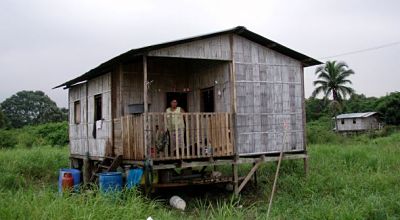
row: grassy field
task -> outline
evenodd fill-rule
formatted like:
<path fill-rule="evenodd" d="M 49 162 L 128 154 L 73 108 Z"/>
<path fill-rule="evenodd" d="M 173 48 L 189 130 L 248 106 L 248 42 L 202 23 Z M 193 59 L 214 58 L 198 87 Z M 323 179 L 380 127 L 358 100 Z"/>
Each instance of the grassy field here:
<path fill-rule="evenodd" d="M 170 209 L 165 200 L 161 199 L 151 200 L 144 197 L 138 192 L 130 191 L 117 198 L 109 198 L 96 193 L 85 193 L 64 197 L 59 196 L 57 192 L 57 180 L 59 168 L 68 166 L 68 148 L 44 147 L 34 147 L 30 149 L 20 148 L 0 151 L 0 219 L 145 219 L 150 216 L 155 219 L 265 219 L 275 168 L 275 164 L 267 164 L 262 166 L 259 172 L 259 188 L 250 187 L 251 183 L 238 199 L 219 189 L 217 193 L 207 192 L 208 188 L 198 189 L 197 196 L 180 190 L 181 197 L 188 199 L 188 211 L 182 212 Z M 365 136 L 353 138 L 343 141 L 339 144 L 317 144 L 309 146 L 310 164 L 310 173 L 306 179 L 303 173 L 302 161 L 285 161 L 282 165 L 281 173 L 271 215 L 272 219 L 400 219 L 400 132 L 387 137 L 370 139 Z M 242 173 L 250 167 L 241 167 Z"/>

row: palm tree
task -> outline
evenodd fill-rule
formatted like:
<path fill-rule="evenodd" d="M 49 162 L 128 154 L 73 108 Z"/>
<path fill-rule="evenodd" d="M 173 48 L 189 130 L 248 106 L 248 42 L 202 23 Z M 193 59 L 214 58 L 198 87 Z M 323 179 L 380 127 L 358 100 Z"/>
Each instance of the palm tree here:
<path fill-rule="evenodd" d="M 349 69 L 348 65 L 344 62 L 331 61 L 327 61 L 324 65 L 317 67 L 315 73 L 318 79 L 313 82 L 314 86 L 317 86 L 311 95 L 314 97 L 323 92 L 324 97 L 327 98 L 332 94 L 334 102 L 335 101 L 341 102 L 343 98 L 344 98 L 348 95 L 352 95 L 354 92 L 353 88 L 350 87 L 346 84 L 352 84 L 352 82 L 347 78 L 355 72 L 351 69 Z"/>
<path fill-rule="evenodd" d="M 354 93 L 354 89 L 348 86 L 350 84 L 351 86 L 352 82 L 347 78 L 355 72 L 347 66 L 346 62 L 327 61 L 324 65 L 317 67 L 315 73 L 318 79 L 313 82 L 314 86 L 316 86 L 312 94 L 312 97 L 316 97 L 318 94 L 322 93 L 327 100 L 332 95 L 333 100 L 331 104 L 335 117 L 335 127 L 337 132 L 338 128 L 336 115 L 339 109 L 341 101 L 348 95 L 350 96 Z"/>

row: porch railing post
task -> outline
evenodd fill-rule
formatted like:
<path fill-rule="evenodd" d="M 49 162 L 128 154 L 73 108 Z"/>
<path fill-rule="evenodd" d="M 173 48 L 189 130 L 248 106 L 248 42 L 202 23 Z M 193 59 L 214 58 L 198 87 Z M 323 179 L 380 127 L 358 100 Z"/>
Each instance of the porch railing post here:
<path fill-rule="evenodd" d="M 144 105 L 143 124 L 143 128 L 144 132 L 143 139 L 144 137 L 143 144 L 144 142 L 145 155 L 147 159 L 150 159 L 151 157 L 151 152 L 149 152 L 148 146 L 148 142 L 147 138 L 148 136 L 147 127 L 147 123 L 148 103 L 148 90 L 147 92 L 148 89 L 147 84 L 148 86 L 147 73 L 147 56 L 145 55 L 143 55 L 143 99 Z"/>
<path fill-rule="evenodd" d="M 230 70 L 229 78 L 230 82 L 230 91 L 231 111 L 231 141 L 233 148 L 235 154 L 237 154 L 235 135 L 236 135 L 236 115 L 237 111 L 236 90 L 236 76 L 234 50 L 235 50 L 234 43 L 234 38 L 233 34 L 231 34 L 229 40 L 230 38 L 230 55 L 231 61 L 229 66 L 230 66 L 229 70 Z"/>

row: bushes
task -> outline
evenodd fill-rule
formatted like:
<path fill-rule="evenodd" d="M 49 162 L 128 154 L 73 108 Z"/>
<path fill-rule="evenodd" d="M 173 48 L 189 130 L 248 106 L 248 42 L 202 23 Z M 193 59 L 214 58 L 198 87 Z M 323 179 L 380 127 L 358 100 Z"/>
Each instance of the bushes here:
<path fill-rule="evenodd" d="M 41 125 L 34 127 L 35 129 L 35 133 L 37 137 L 41 138 L 42 144 L 41 142 L 42 145 L 61 146 L 67 145 L 69 140 L 68 133 L 68 124 L 65 122 L 61 122 L 59 123 L 50 123 Z"/>
<path fill-rule="evenodd" d="M 382 137 L 386 137 L 394 133 L 399 130 L 398 126 L 389 125 L 385 125 L 381 130 L 376 130 L 368 132 L 368 137 L 372 139 Z"/>
<path fill-rule="evenodd" d="M 23 132 L 18 135 L 18 141 L 19 145 L 25 147 L 30 148 L 34 146 L 35 143 L 36 145 L 36 139 L 34 134 L 30 132 Z"/>
<path fill-rule="evenodd" d="M 400 110 L 399 112 L 400 104 L 400 92 L 394 92 L 379 99 L 377 107 L 377 110 L 381 115 L 385 123 L 391 125 L 400 125 Z"/>
<path fill-rule="evenodd" d="M 4 130 L 0 130 L 0 148 L 13 148 L 18 142 L 18 141 L 14 132 L 12 131 Z"/>
<path fill-rule="evenodd" d="M 10 130 L 0 130 L 0 148 L 11 148 L 17 146 L 25 147 L 30 148 L 34 146 L 41 146 L 45 145 L 56 146 L 65 146 L 69 142 L 68 133 L 68 126 L 66 122 L 60 122 L 58 123 L 51 123 L 35 126 L 27 126 L 20 129 Z"/>
<path fill-rule="evenodd" d="M 313 144 L 332 143 L 340 143 L 343 141 L 343 137 L 337 134 L 332 130 L 331 119 L 327 117 L 323 117 L 318 120 L 307 123 L 307 140 L 309 144 Z"/>

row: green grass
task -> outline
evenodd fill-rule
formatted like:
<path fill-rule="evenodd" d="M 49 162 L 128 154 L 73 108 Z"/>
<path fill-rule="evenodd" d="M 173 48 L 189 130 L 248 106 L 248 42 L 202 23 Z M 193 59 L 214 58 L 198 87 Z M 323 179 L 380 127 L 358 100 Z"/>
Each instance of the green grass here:
<path fill-rule="evenodd" d="M 385 219 L 389 218 L 396 219 L 400 218 L 400 175 L 399 171 L 400 165 L 400 135 L 396 134 L 385 138 L 376 139 L 367 144 L 331 145 L 310 145 L 310 174 L 307 179 L 303 179 L 299 176 L 299 172 L 286 172 L 281 177 L 273 215 L 287 218 L 306 217 L 312 219 Z"/>
<path fill-rule="evenodd" d="M 188 209 L 184 213 L 171 209 L 164 200 L 149 200 L 136 191 L 125 192 L 122 196 L 110 198 L 94 192 L 88 192 L 65 197 L 58 196 L 56 187 L 59 168 L 68 166 L 68 148 L 34 147 L 30 149 L 13 149 L 0 151 L 0 219 L 146 219 L 149 215 L 156 219 L 265 219 L 276 165 L 272 164 L 263 165 L 259 171 L 259 188 L 248 186 L 240 198 L 232 198 L 229 193 L 220 193 L 216 196 L 202 196 L 188 201 Z M 287 161 L 283 162 L 271 215 L 272 219 L 400 219 L 400 133 L 395 133 L 387 137 L 371 139 L 365 136 L 355 137 L 338 144 L 317 144 L 309 146 L 310 172 L 306 179 L 303 173 L 302 161 Z M 244 166 L 240 169 L 243 173 L 250 167 Z"/>

